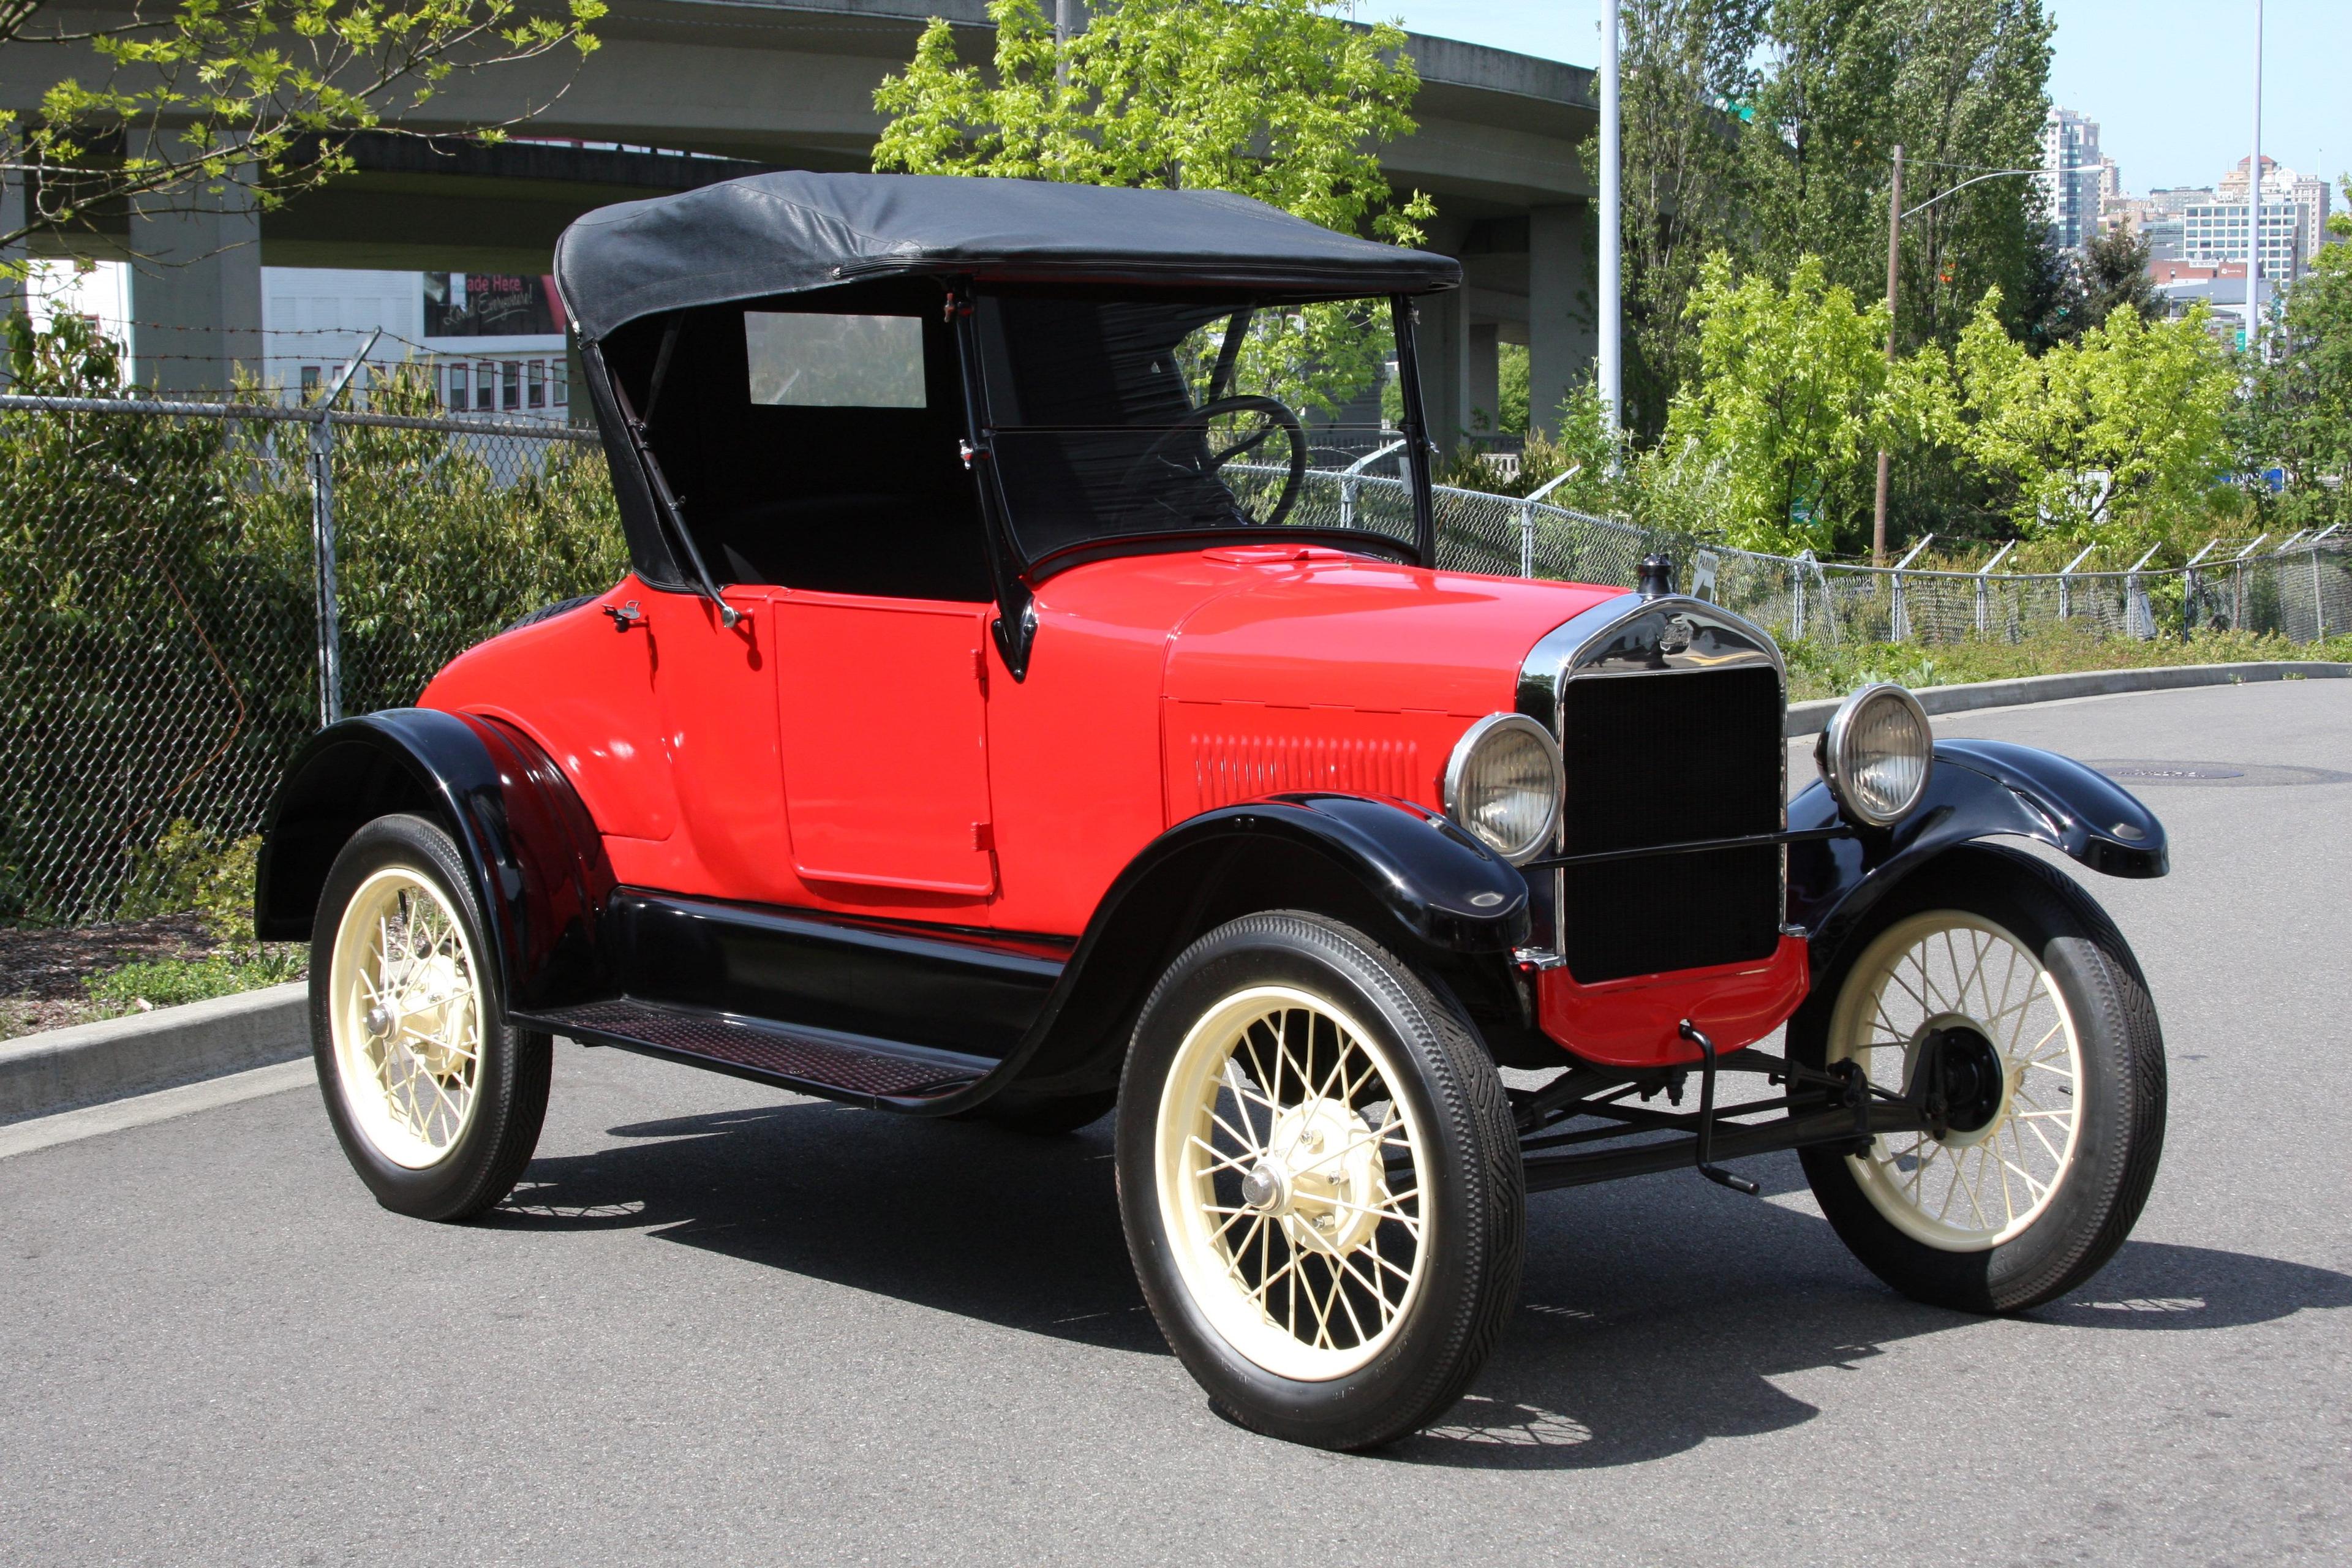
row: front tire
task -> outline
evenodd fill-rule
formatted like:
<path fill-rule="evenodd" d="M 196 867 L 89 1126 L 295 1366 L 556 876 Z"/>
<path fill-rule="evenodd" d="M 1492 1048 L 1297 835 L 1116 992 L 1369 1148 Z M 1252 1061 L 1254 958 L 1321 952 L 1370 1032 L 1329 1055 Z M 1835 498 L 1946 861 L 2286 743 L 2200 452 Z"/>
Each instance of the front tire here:
<path fill-rule="evenodd" d="M 509 1026 L 478 909 L 455 845 L 439 825 L 404 814 L 375 819 L 349 840 L 328 876 L 314 924 L 309 984 L 314 1057 L 329 1115 L 351 1164 L 385 1208 L 426 1220 L 459 1220 L 488 1209 L 509 1192 L 531 1159 L 545 1111 L 551 1065 L 551 1038 Z"/>
<path fill-rule="evenodd" d="M 1899 887 L 1850 939 L 1790 1028 L 1793 1058 L 1815 1068 L 1853 1060 L 1884 1090 L 1929 1095 L 1938 1125 L 1927 1131 L 1881 1135 L 1858 1153 L 1823 1147 L 1801 1151 L 1802 1164 L 1825 1215 L 1858 1258 L 1890 1286 L 1923 1302 L 1976 1312 L 2020 1312 L 2068 1293 L 2095 1273 L 2124 1243 L 2147 1198 L 2160 1157 L 2167 1103 L 2166 1063 L 2155 1009 L 2130 950 L 2098 905 L 2065 875 L 2011 850 L 1979 847 L 1956 851 Z"/>
<path fill-rule="evenodd" d="M 1463 1024 L 1411 971 L 1359 931 L 1314 915 L 1280 911 L 1240 918 L 1203 936 L 1175 961 L 1144 1005 L 1125 1068 L 1116 1122 L 1118 1188 L 1126 1234 L 1144 1293 L 1169 1343 L 1223 1414 L 1254 1431 L 1335 1450 L 1371 1448 L 1412 1433 L 1449 1409 L 1484 1363 L 1516 1302 L 1524 1237 L 1524 1188 L 1516 1133 L 1497 1069 Z"/>

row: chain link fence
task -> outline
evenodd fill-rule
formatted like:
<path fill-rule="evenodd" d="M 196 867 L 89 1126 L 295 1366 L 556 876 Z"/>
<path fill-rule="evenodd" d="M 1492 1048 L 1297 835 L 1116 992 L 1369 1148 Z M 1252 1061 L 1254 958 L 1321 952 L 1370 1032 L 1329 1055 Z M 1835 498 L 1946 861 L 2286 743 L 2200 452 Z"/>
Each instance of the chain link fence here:
<path fill-rule="evenodd" d="M 81 923 L 180 909 L 190 875 L 256 832 L 286 761 L 325 718 L 412 702 L 444 662 L 535 607 L 610 586 L 627 568 L 607 474 L 593 431 L 402 413 L 394 386 L 362 409 L 0 395 L 0 923 Z M 1434 497 L 1440 564 L 1458 570 L 1631 584 L 1643 555 L 1664 549 L 1678 560 L 1682 584 L 1784 636 L 1832 642 L 2015 637 L 2055 621 L 2077 620 L 2118 636 L 2150 637 L 2192 626 L 2233 626 L 2307 639 L 2352 627 L 2352 563 L 2338 540 L 2292 541 L 2168 573 L 1979 574 L 1866 568 L 1738 552 L 1513 498 L 1441 487 Z M 1391 448 L 1318 457 L 1293 517 L 1412 536 L 1412 500 Z"/>

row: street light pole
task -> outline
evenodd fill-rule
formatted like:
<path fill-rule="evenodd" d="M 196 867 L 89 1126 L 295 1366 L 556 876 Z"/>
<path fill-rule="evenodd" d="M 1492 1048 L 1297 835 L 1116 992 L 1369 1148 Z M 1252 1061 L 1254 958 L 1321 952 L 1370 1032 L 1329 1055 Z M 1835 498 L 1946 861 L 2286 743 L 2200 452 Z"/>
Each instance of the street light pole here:
<path fill-rule="evenodd" d="M 1893 174 L 1890 192 L 1885 303 L 1889 316 L 1885 351 L 1888 366 L 1894 365 L 1896 353 L 1895 314 L 1898 296 L 1900 225 L 1902 214 L 1904 150 L 1899 143 L 1893 149 Z M 1873 565 L 1885 566 L 1887 553 L 1887 520 L 1890 482 L 1890 455 L 1883 446 L 1878 451 L 1873 531 Z"/>
<path fill-rule="evenodd" d="M 1622 246 L 1620 110 L 1619 0 L 1604 0 L 1602 65 L 1601 74 L 1599 124 L 1599 191 L 1597 369 L 1605 430 L 1613 439 L 1621 426 L 1622 361 L 1621 326 Z"/>
<path fill-rule="evenodd" d="M 2260 251 L 2261 167 L 2263 32 L 2263 0 L 2256 0 L 2254 10 L 2254 47 L 2252 142 L 2248 182 L 2249 242 L 2245 312 L 2245 345 L 2250 357 L 2258 357 Z"/>

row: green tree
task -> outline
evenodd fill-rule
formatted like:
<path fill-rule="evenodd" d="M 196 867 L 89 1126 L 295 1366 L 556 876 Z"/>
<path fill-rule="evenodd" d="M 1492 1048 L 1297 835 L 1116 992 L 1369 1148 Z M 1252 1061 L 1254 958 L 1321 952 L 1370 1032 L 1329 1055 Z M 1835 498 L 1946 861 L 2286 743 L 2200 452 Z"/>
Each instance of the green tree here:
<path fill-rule="evenodd" d="M 1697 328 L 1698 374 L 1676 395 L 1662 442 L 1642 456 L 1642 486 L 1664 511 L 1653 520 L 1661 526 L 1712 521 L 1706 531 L 1745 548 L 1830 550 L 1852 543 L 1867 525 L 1873 455 L 1914 400 L 1903 377 L 1891 375 L 1884 353 L 1886 316 L 1883 301 L 1862 307 L 1817 258 L 1801 258 L 1784 289 L 1758 275 L 1737 281 L 1727 257 L 1709 257 L 1688 308 Z"/>
<path fill-rule="evenodd" d="M 2313 526 L 2352 518 L 2345 487 L 2352 479 L 2352 244 L 2336 243 L 2323 247 L 2309 273 L 2287 292 L 2272 344 L 2275 353 L 2258 370 L 2247 411 L 2248 468 L 2283 468 L 2286 485 L 2277 502 L 2290 526 Z M 2338 237 L 2352 237 L 2352 218 L 2339 213 L 2330 224 Z M 2352 175 L 2339 181 L 2352 200 Z"/>
<path fill-rule="evenodd" d="M 2224 429 L 2240 378 L 2232 356 L 2214 341 L 2202 306 L 2182 319 L 2145 323 L 2134 310 L 2116 310 L 2105 321 L 2035 357 L 2000 324 L 1999 298 L 1988 294 L 1950 359 L 1958 399 L 1952 439 L 1971 463 L 2006 487 L 2014 527 L 2022 534 L 2121 541 L 2183 510 L 2200 508 L 2226 458 Z"/>
<path fill-rule="evenodd" d="M 236 192 L 265 211 L 352 168 L 346 143 L 357 132 L 401 132 L 398 116 L 424 106 L 453 75 L 531 60 L 568 48 L 582 57 L 597 47 L 589 26 L 606 12 L 603 0 L 556 0 L 551 8 L 525 8 L 516 0 L 164 0 L 100 16 L 58 15 L 37 0 L 0 0 L 0 43 L 12 71 L 39 83 L 39 109 L 28 116 L 0 110 L 0 138 L 15 150 L 5 172 L 27 186 L 25 221 L 0 235 L 3 247 L 37 231 L 89 229 L 93 213 L 133 200 L 151 211 Z M 512 117 L 475 130 L 488 140 L 541 111 L 564 90 L 560 85 L 548 98 L 522 102 Z"/>
<path fill-rule="evenodd" d="M 872 156 L 877 171 L 1022 178 L 1150 188 L 1223 190 L 1255 198 L 1333 230 L 1413 245 L 1434 205 L 1419 191 L 1398 202 L 1378 161 L 1379 147 L 1415 129 L 1408 111 L 1420 80 L 1395 26 L 1356 26 L 1341 16 L 1339 0 L 1103 0 L 1080 34 L 1060 39 L 1035 0 L 990 0 L 996 29 L 992 71 L 961 62 L 950 25 L 934 17 L 907 68 L 880 84 L 874 103 L 889 119 Z M 1387 356 L 1387 334 L 1348 307 L 1318 306 L 1255 322 L 1248 352 L 1258 363 L 1242 384 L 1287 384 L 1268 367 L 1300 365 L 1299 396 L 1329 411 L 1364 391 Z"/>
<path fill-rule="evenodd" d="M 1757 266 L 1785 277 L 1802 255 L 1821 256 L 1829 279 L 1861 294 L 1879 294 L 1885 279 L 1887 190 L 1894 146 L 1906 149 L 1906 206 L 1934 203 L 1903 225 L 1900 341 L 1952 343 L 1989 287 L 2021 300 L 2045 227 L 2033 182 L 2018 178 L 1990 179 L 1937 202 L 1936 198 L 1987 171 L 2038 166 L 2053 25 L 2041 0 L 1774 0 L 1766 27 L 1764 78 L 1747 137 L 1748 191 L 1759 245 Z"/>
<path fill-rule="evenodd" d="M 1625 421 L 1638 433 L 1654 439 L 1663 427 L 1675 389 L 1697 368 L 1694 331 L 1686 309 L 1706 256 L 1720 251 L 1744 258 L 1749 250 L 1738 131 L 1759 88 L 1755 58 L 1769 0 L 1624 0 L 1621 141 L 1622 239 L 1626 287 L 1623 306 Z M 1597 142 L 1587 150 L 1597 160 Z"/>

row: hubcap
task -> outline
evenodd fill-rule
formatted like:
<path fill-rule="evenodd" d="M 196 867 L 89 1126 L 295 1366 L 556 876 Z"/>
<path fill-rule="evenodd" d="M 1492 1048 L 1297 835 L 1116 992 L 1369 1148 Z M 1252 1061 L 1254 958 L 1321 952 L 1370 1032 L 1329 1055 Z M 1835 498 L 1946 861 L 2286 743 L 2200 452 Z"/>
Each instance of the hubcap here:
<path fill-rule="evenodd" d="M 2054 979 L 2030 947 L 1997 923 L 1961 910 L 1937 910 L 1915 916 L 1888 929 L 1866 949 L 1849 976 L 1832 1016 L 1828 1058 L 1860 1062 L 1875 1086 L 1923 1100 L 1930 1125 L 1927 1131 L 1881 1135 L 1847 1164 L 1873 1205 L 1902 1232 L 1943 1251 L 1980 1251 L 2015 1237 L 2042 1215 L 2071 1171 L 2079 1130 L 2082 1059 L 2074 1026 Z"/>
<path fill-rule="evenodd" d="M 1238 1352 L 1271 1373 L 1308 1382 L 1339 1377 L 1370 1363 L 1392 1338 L 1420 1289 L 1430 1237 L 1418 1121 L 1396 1091 L 1400 1070 L 1388 1050 L 1327 1000 L 1289 986 L 1258 986 L 1238 993 L 1208 1010 L 1180 1047 L 1162 1091 L 1156 1138 L 1159 1205 L 1182 1286 L 1211 1324 Z"/>
<path fill-rule="evenodd" d="M 461 925 L 435 884 L 415 869 L 394 865 L 370 875 L 352 894 L 339 922 L 329 982 L 331 1030 L 341 1093 L 361 1134 L 386 1159 L 412 1170 L 427 1167 L 444 1157 L 471 1123 L 478 1096 L 484 1010 L 478 971 Z"/>

